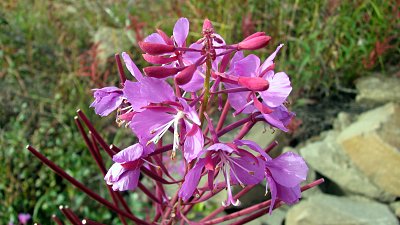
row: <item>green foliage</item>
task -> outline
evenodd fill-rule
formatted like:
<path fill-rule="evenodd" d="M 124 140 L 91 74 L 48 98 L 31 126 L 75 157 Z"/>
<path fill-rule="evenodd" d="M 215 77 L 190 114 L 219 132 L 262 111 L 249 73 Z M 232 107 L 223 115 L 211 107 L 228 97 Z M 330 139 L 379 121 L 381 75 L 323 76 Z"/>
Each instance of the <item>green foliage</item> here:
<path fill-rule="evenodd" d="M 36 221 L 46 222 L 61 204 L 68 204 L 80 215 L 108 223 L 118 224 L 116 217 L 46 168 L 24 149 L 28 142 L 78 179 L 103 196 L 107 196 L 102 179 L 73 122 L 76 109 L 83 109 L 108 141 L 123 147 L 135 141 L 122 128 L 117 132 L 111 120 L 97 117 L 88 107 L 91 101 L 90 89 L 95 87 L 90 78 L 77 76 L 80 66 L 78 55 L 91 48 L 93 34 L 101 27 L 110 27 L 125 30 L 135 26 L 146 35 L 161 27 L 170 35 L 177 17 L 183 16 L 190 19 L 192 32 L 190 39 L 195 40 L 199 38 L 203 19 L 207 17 L 214 22 L 215 29 L 230 43 L 241 40 L 246 35 L 258 30 L 264 31 L 274 38 L 270 46 L 261 52 L 264 57 L 271 53 L 280 42 L 286 45 L 278 57 L 278 70 L 286 71 L 291 77 L 297 93 L 319 95 L 351 88 L 354 80 L 359 77 L 366 76 L 372 72 L 388 70 L 400 60 L 399 35 L 397 12 L 398 6 L 395 1 L 344 1 L 330 0 L 306 1 L 302 0 L 266 1 L 249 0 L 217 1 L 163 1 L 159 0 L 141 1 L 1 1 L 0 17 L 0 125 L 0 223 L 4 224 L 21 212 L 30 212 Z M 144 203 L 137 203 L 140 196 L 135 194 L 126 198 L 136 213 L 143 216 L 142 207 Z M 117 84 L 115 64 L 101 65 L 112 72 L 107 84 Z M 133 41 L 128 50 L 138 64 L 144 64 Z M 374 58 L 370 58 L 379 44 L 388 40 L 390 47 Z M 194 212 L 204 210 L 200 204 Z M 130 19 L 129 15 L 135 17 L 136 21 Z M 137 22 L 143 23 L 143 28 Z"/>

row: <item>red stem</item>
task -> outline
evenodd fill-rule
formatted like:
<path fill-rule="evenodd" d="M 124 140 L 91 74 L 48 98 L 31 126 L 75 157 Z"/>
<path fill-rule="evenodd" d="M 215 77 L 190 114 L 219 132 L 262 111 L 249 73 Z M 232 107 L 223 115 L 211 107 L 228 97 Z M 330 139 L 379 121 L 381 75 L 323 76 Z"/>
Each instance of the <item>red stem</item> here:
<path fill-rule="evenodd" d="M 120 79 L 120 83 L 121 87 L 123 87 L 126 80 L 126 76 L 123 68 L 119 54 L 117 54 L 119 53 L 115 54 L 115 58 L 117 65 Z"/>
<path fill-rule="evenodd" d="M 77 113 L 79 117 L 85 124 L 92 133 L 98 142 L 107 153 L 111 158 L 112 156 L 116 153 L 112 151 L 104 140 L 99 134 L 91 123 L 83 112 L 79 109 L 78 108 Z"/>
<path fill-rule="evenodd" d="M 82 224 L 87 225 L 106 225 L 95 221 L 90 220 L 85 218 L 85 219 L 82 220 Z"/>
<path fill-rule="evenodd" d="M 245 215 L 247 215 L 257 210 L 262 209 L 269 206 L 271 204 L 271 200 L 268 200 L 261 203 L 252 206 L 234 213 L 224 216 L 211 220 L 206 221 L 205 220 L 204 225 L 210 225 L 220 223 L 226 221 Z M 318 185 L 324 182 L 323 178 L 320 179 L 315 181 L 309 184 L 303 186 L 301 189 L 302 192 Z M 276 203 L 276 205 L 280 202 L 282 201 L 278 200 Z M 265 210 L 265 214 L 269 211 Z"/>
<path fill-rule="evenodd" d="M 52 220 L 58 225 L 63 225 L 62 221 L 55 215 L 52 215 Z"/>
<path fill-rule="evenodd" d="M 199 221 L 202 222 L 209 220 L 213 218 L 224 210 L 227 207 L 221 206 L 219 208 L 215 210 L 211 213 Z M 247 193 L 255 187 L 257 185 L 250 185 L 248 186 L 247 186 L 238 193 L 232 198 L 237 199 L 238 199 Z"/>
<path fill-rule="evenodd" d="M 228 113 L 230 108 L 230 104 L 228 100 L 226 100 L 224 107 L 221 113 L 220 118 L 217 125 L 216 130 L 217 132 L 222 128 Z"/>
<path fill-rule="evenodd" d="M 150 224 L 116 207 L 110 202 L 100 196 L 92 191 L 84 185 L 68 174 L 54 163 L 48 159 L 31 146 L 28 145 L 26 148 L 33 154 L 38 158 L 45 164 L 55 172 L 76 187 L 81 190 L 85 193 L 92 198 L 105 206 L 111 210 L 112 210 L 140 224 L 146 224 L 146 225 Z"/>
<path fill-rule="evenodd" d="M 159 199 L 149 190 L 139 181 L 138 185 L 139 189 L 140 189 L 151 199 L 155 202 L 159 203 L 157 204 L 162 204 L 161 200 Z"/>

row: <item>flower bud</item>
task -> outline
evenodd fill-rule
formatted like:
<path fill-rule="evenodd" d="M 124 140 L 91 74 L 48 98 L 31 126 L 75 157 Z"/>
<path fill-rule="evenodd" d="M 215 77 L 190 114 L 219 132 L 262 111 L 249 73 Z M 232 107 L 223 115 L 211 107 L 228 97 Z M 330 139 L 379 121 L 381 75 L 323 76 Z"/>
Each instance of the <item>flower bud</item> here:
<path fill-rule="evenodd" d="M 254 50 L 259 49 L 264 47 L 268 44 L 271 39 L 271 37 L 269 36 L 259 36 L 254 38 L 246 40 L 245 40 L 241 42 L 237 45 L 239 51 L 240 50 Z"/>
<path fill-rule="evenodd" d="M 254 33 L 251 35 L 245 38 L 243 41 L 246 41 L 252 39 L 256 37 L 262 36 L 266 36 L 265 33 L 266 32 L 258 32 Z"/>
<path fill-rule="evenodd" d="M 139 47 L 145 52 L 152 55 L 156 55 L 173 52 L 175 51 L 175 47 L 172 45 L 168 45 L 156 43 L 144 42 L 139 42 Z"/>
<path fill-rule="evenodd" d="M 182 85 L 186 84 L 192 79 L 193 75 L 197 68 L 196 64 L 191 64 L 181 71 L 175 78 L 175 80 L 178 85 Z"/>
<path fill-rule="evenodd" d="M 170 63 L 177 60 L 177 57 L 170 57 L 156 56 L 148 54 L 142 54 L 143 58 L 148 62 L 154 64 L 165 64 Z"/>
<path fill-rule="evenodd" d="M 157 32 L 162 38 L 167 45 L 173 45 L 173 41 L 161 30 L 160 29 L 156 29 Z"/>
<path fill-rule="evenodd" d="M 212 24 L 210 20 L 206 19 L 205 19 L 203 23 L 203 33 L 214 33 L 213 25 Z"/>
<path fill-rule="evenodd" d="M 175 68 L 171 67 L 171 68 L 159 66 L 151 66 L 143 69 L 145 74 L 150 77 L 161 78 L 165 78 L 174 75 L 180 71 L 182 69 L 180 68 Z"/>
<path fill-rule="evenodd" d="M 268 89 L 269 87 L 269 82 L 266 80 L 262 78 L 258 77 L 239 77 L 238 81 L 238 85 L 239 84 L 253 91 L 264 91 Z"/>

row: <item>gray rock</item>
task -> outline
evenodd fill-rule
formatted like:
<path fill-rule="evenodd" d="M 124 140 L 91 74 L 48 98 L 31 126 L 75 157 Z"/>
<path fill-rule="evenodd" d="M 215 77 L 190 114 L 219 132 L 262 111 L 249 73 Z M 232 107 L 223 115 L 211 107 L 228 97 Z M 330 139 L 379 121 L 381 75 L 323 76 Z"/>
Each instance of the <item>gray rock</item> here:
<path fill-rule="evenodd" d="M 299 150 L 301 154 L 305 159 L 309 166 L 334 182 L 347 192 L 359 194 L 384 201 L 394 201 L 395 196 L 386 193 L 380 189 L 365 176 L 360 171 L 350 160 L 336 140 L 338 135 L 338 131 L 330 131 L 323 134 L 325 137 L 323 140 L 310 143 Z"/>
<path fill-rule="evenodd" d="M 400 218 L 400 201 L 397 201 L 392 203 L 391 202 L 390 207 L 391 209 L 398 218 Z"/>
<path fill-rule="evenodd" d="M 374 109 L 360 115 L 356 121 L 346 128 L 338 135 L 337 140 L 343 150 L 355 166 L 378 187 L 382 190 L 396 196 L 400 196 L 400 171 L 399 167 L 400 163 L 400 105 L 393 103 L 389 103 L 384 106 Z"/>
<path fill-rule="evenodd" d="M 371 201 L 358 199 L 353 199 L 345 197 L 338 197 L 330 195 L 320 194 L 322 195 L 316 195 L 292 207 L 288 212 L 285 224 L 290 225 L 340 225 L 344 224 L 349 225 L 398 225 L 399 223 L 395 216 L 394 216 L 387 205 Z"/>
<path fill-rule="evenodd" d="M 392 101 L 393 102 L 400 102 L 400 91 L 398 91 L 400 84 L 400 79 L 393 77 L 380 77 L 375 76 L 363 78 L 357 81 L 356 86 L 358 93 L 356 100 L 360 102 L 373 103 L 384 103 Z"/>

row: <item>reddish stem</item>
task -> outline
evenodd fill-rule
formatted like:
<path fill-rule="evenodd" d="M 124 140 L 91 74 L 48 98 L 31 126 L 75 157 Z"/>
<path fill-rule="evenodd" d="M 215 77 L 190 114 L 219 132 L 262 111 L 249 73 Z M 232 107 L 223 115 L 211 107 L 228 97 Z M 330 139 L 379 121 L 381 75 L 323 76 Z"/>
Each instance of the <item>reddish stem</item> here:
<path fill-rule="evenodd" d="M 95 221 L 90 220 L 86 218 L 82 220 L 82 224 L 87 225 L 106 225 Z"/>
<path fill-rule="evenodd" d="M 138 185 L 139 189 L 140 189 L 151 199 L 155 202 L 159 204 L 162 204 L 161 200 L 159 199 L 149 190 L 139 181 Z"/>
<path fill-rule="evenodd" d="M 226 221 L 245 215 L 247 215 L 253 212 L 266 207 L 270 206 L 272 200 L 268 200 L 261 203 L 252 206 L 234 213 L 224 216 L 211 220 L 206 221 L 205 220 L 204 225 L 210 225 L 220 223 Z M 309 184 L 303 186 L 301 189 L 302 192 L 318 185 L 324 182 L 323 178 L 320 179 L 315 181 Z M 277 206 L 279 202 L 281 202 L 279 199 L 276 203 Z M 269 211 L 265 210 L 265 214 Z"/>
<path fill-rule="evenodd" d="M 213 218 L 224 210 L 227 207 L 221 206 L 219 208 L 215 210 L 211 213 L 199 221 L 202 222 L 209 220 Z M 238 199 L 247 193 L 255 187 L 257 185 L 250 185 L 248 186 L 247 186 L 238 193 L 232 198 L 237 199 Z"/>
<path fill-rule="evenodd" d="M 84 185 L 68 174 L 54 163 L 48 159 L 31 146 L 28 145 L 26 148 L 39 159 L 50 168 L 59 175 L 65 179 L 73 185 L 84 192 L 85 193 L 92 198 L 105 206 L 111 210 L 112 210 L 140 224 L 150 224 L 138 218 L 116 207 L 110 202 L 100 196 L 92 191 Z"/>
<path fill-rule="evenodd" d="M 62 221 L 55 215 L 52 215 L 52 220 L 58 225 L 63 225 Z"/>
<path fill-rule="evenodd" d="M 220 118 L 217 125 L 216 130 L 217 132 L 222 128 L 225 121 L 230 108 L 230 104 L 228 100 L 226 100 L 224 107 L 221 113 Z"/>
<path fill-rule="evenodd" d="M 119 54 L 117 54 L 119 53 L 115 54 L 115 58 L 117 65 L 120 79 L 120 83 L 121 87 L 123 87 L 126 80 L 126 76 L 123 68 Z"/>

